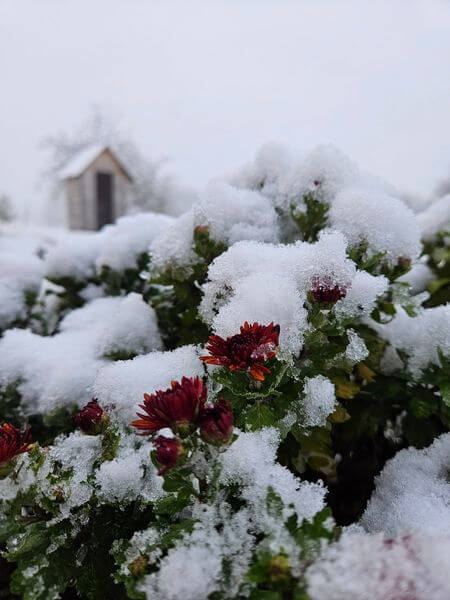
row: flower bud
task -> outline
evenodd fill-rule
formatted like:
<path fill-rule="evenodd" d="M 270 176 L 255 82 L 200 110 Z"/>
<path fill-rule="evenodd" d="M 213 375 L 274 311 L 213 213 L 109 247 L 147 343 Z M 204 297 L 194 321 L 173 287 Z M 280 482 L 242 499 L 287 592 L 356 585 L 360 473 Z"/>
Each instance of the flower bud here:
<path fill-rule="evenodd" d="M 163 475 L 173 468 L 183 463 L 186 458 L 186 451 L 181 441 L 176 438 L 169 438 L 162 436 L 158 436 L 153 442 L 155 450 L 155 460 L 159 469 L 158 474 Z"/>
<path fill-rule="evenodd" d="M 284 554 L 280 554 L 271 558 L 268 567 L 269 575 L 272 582 L 282 583 L 288 581 L 291 575 L 290 571 L 290 567 L 288 558 Z"/>
<path fill-rule="evenodd" d="M 329 277 L 325 277 L 322 279 L 315 277 L 312 282 L 312 285 L 310 291 L 310 295 L 315 302 L 326 304 L 334 304 L 346 296 L 347 290 L 346 286 L 333 283 Z"/>
<path fill-rule="evenodd" d="M 231 438 L 233 430 L 233 414 L 230 404 L 226 401 L 222 399 L 215 404 L 204 409 L 200 417 L 200 433 L 201 437 L 205 442 L 216 445 L 220 445 L 227 444 Z"/>
<path fill-rule="evenodd" d="M 13 471 L 17 456 L 24 452 L 28 452 L 32 447 L 30 432 L 27 426 L 23 432 L 8 423 L 4 423 L 0 428 L 0 479 L 4 479 Z"/>
<path fill-rule="evenodd" d="M 136 577 L 140 576 L 146 573 L 148 566 L 148 561 L 146 557 L 142 555 L 140 555 L 128 565 L 129 571 Z"/>
<path fill-rule="evenodd" d="M 109 416 L 98 403 L 96 399 L 93 399 L 80 410 L 78 414 L 74 416 L 74 423 L 82 432 L 88 435 L 97 435 L 103 433 L 109 421 Z"/>

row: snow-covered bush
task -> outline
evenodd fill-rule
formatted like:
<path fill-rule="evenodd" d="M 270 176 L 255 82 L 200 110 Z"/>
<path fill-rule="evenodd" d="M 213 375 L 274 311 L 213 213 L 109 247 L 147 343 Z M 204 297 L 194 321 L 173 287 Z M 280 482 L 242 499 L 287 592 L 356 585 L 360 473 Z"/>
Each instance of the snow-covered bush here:
<path fill-rule="evenodd" d="M 450 450 L 450 294 L 448 210 L 442 198 L 423 213 L 414 214 L 390 186 L 363 173 L 336 149 L 321 146 L 298 162 L 283 147 L 265 146 L 253 162 L 208 186 L 188 212 L 176 218 L 149 213 L 124 218 L 96 233 L 25 232 L 5 224 L 0 231 L 0 596 L 39 600 L 60 598 L 170 600 L 444 600 L 450 596 Z"/>

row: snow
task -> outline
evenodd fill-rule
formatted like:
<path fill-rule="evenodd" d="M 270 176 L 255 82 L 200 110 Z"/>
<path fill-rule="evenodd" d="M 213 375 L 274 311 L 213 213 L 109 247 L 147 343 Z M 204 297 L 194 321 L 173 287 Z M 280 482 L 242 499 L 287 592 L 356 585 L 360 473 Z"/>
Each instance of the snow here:
<path fill-rule="evenodd" d="M 216 242 L 229 245 L 241 240 L 277 241 L 277 216 L 269 200 L 258 192 L 249 190 L 240 190 L 222 181 L 212 181 L 199 196 L 199 201 L 185 214 L 177 218 L 169 228 L 150 243 L 151 267 L 155 275 L 167 269 L 174 271 L 181 270 L 189 274 L 191 266 L 199 260 L 194 251 L 194 228 L 199 227 L 206 227 L 211 238 Z"/>
<path fill-rule="evenodd" d="M 157 275 L 169 268 L 173 271 L 181 270 L 189 274 L 192 266 L 198 258 L 194 251 L 193 246 L 194 215 L 192 210 L 175 219 L 173 223 L 168 227 L 166 231 L 155 237 L 155 239 L 150 243 L 149 250 L 151 258 L 150 269 L 152 274 Z"/>
<path fill-rule="evenodd" d="M 46 270 L 46 276 L 51 279 L 57 279 L 67 277 L 79 280 L 85 280 L 94 276 L 104 266 L 108 266 L 114 270 L 119 271 L 129 268 L 136 268 L 136 259 L 142 253 L 146 252 L 153 239 L 159 235 L 173 223 L 173 218 L 168 216 L 154 213 L 142 213 L 137 215 L 127 216 L 119 218 L 115 224 L 106 226 L 98 232 L 68 232 L 65 238 L 50 250 L 45 260 Z"/>
<path fill-rule="evenodd" d="M 404 282 L 409 284 L 411 288 L 411 294 L 416 295 L 425 290 L 429 282 L 431 282 L 434 277 L 433 271 L 424 263 L 419 262 L 414 264 L 410 270 L 405 274 L 397 278 L 396 282 Z"/>
<path fill-rule="evenodd" d="M 25 255 L 44 256 L 48 250 L 67 235 L 67 231 L 63 229 L 43 227 L 35 227 L 22 225 L 17 222 L 0 223 L 0 254 L 4 252 Z"/>
<path fill-rule="evenodd" d="M 376 299 L 384 294 L 388 287 L 388 281 L 386 277 L 382 276 L 375 276 L 371 275 L 365 271 L 357 271 L 354 277 L 345 297 L 337 302 L 335 309 L 337 315 L 349 317 L 358 317 L 369 316 L 376 304 Z"/>
<path fill-rule="evenodd" d="M 25 293 L 30 292 L 37 295 L 43 274 L 43 261 L 36 256 L 6 252 L 0 252 L 0 329 L 3 329 L 18 319 L 22 319 L 26 317 L 26 310 Z"/>
<path fill-rule="evenodd" d="M 347 333 L 349 339 L 349 343 L 345 351 L 345 356 L 351 364 L 355 364 L 360 362 L 364 360 L 369 354 L 367 347 L 363 339 L 353 330 L 349 329 Z"/>
<path fill-rule="evenodd" d="M 256 322 L 266 325 L 272 322 L 280 325 L 280 347 L 296 355 L 300 352 L 303 341 L 302 332 L 307 328 L 307 314 L 303 306 L 304 297 L 299 293 L 294 282 L 286 278 L 272 274 L 254 274 L 235 284 L 234 293 L 230 302 L 221 308 L 213 322 L 214 331 L 219 335 L 224 337 L 231 336 L 239 332 L 240 326 L 246 321 L 251 323 Z"/>
<path fill-rule="evenodd" d="M 163 496 L 162 485 L 163 479 L 157 476 L 155 468 L 150 460 L 151 446 L 146 439 L 138 438 L 133 431 L 131 434 L 122 433 L 117 455 L 113 460 L 102 463 L 96 472 L 96 483 L 98 487 L 98 497 L 100 501 L 105 503 L 126 501 L 131 502 L 138 500 L 155 501 Z"/>
<path fill-rule="evenodd" d="M 384 276 L 375 277 L 363 271 L 357 271 L 355 265 L 346 255 L 346 239 L 340 232 L 323 232 L 317 243 L 312 244 L 299 242 L 289 245 L 277 245 L 253 242 L 238 242 L 213 261 L 209 268 L 207 281 L 203 286 L 204 295 L 200 309 L 203 319 L 210 324 L 218 335 L 227 336 L 235 334 L 244 321 L 257 321 L 264 325 L 273 322 L 280 325 L 280 348 L 295 355 L 301 351 L 304 333 L 308 327 L 307 312 L 303 306 L 312 283 L 317 277 L 324 278 L 331 286 L 338 285 L 348 290 L 346 297 L 337 302 L 333 310 L 337 316 L 366 316 L 373 309 L 376 299 L 386 290 L 388 282 Z"/>
<path fill-rule="evenodd" d="M 66 236 L 64 230 L 25 227 L 12 223 L 0 225 L 0 330 L 10 325 L 15 321 L 26 317 L 27 308 L 25 300 L 25 293 L 38 294 L 44 272 L 44 263 L 42 259 L 52 247 Z"/>
<path fill-rule="evenodd" d="M 125 423 L 129 423 L 135 416 L 139 404 L 142 403 L 143 393 L 152 393 L 157 390 L 168 388 L 172 380 L 181 380 L 182 376 L 191 377 L 202 376 L 204 372 L 202 363 L 199 359 L 198 350 L 193 346 L 183 346 L 173 351 L 161 352 L 154 352 L 128 360 L 105 365 L 100 369 L 93 385 L 93 394 L 101 404 L 114 404 L 116 416 Z"/>
<path fill-rule="evenodd" d="M 430 447 L 422 450 L 412 448 L 399 451 L 395 457 L 387 462 L 382 472 L 376 479 L 376 487 L 360 523 L 370 533 L 382 531 L 391 537 L 412 533 L 441 536 L 445 535 L 450 536 L 450 482 L 448 478 L 448 470 L 450 463 L 450 432 L 436 439 Z"/>
<path fill-rule="evenodd" d="M 321 485 L 304 482 L 297 479 L 285 468 L 276 463 L 276 452 L 280 441 L 276 429 L 266 429 L 253 433 L 240 433 L 238 437 L 226 451 L 216 456 L 221 469 L 218 487 L 235 483 L 241 484 L 238 492 L 245 503 L 240 509 L 233 509 L 223 500 L 210 505 L 195 501 L 191 509 L 195 524 L 192 533 L 185 534 L 159 563 L 159 569 L 145 577 L 140 587 L 147 597 L 157 600 L 175 600 L 181 596 L 193 600 L 207 600 L 214 591 L 221 592 L 225 598 L 234 598 L 249 587 L 245 575 L 253 555 L 258 552 L 287 553 L 292 569 L 299 569 L 301 564 L 300 550 L 284 527 L 280 527 L 280 520 L 284 520 L 295 511 L 300 523 L 303 518 L 310 518 L 323 508 L 325 490 Z M 276 518 L 269 514 L 267 507 L 267 494 L 270 486 L 280 496 L 285 506 L 282 517 Z M 133 546 L 128 551 L 129 558 L 135 557 L 138 545 L 144 549 L 149 542 L 156 539 L 149 529 L 131 541 Z M 226 562 L 229 567 L 229 573 L 225 582 L 223 575 L 223 566 Z M 161 556 L 150 549 L 151 561 L 155 561 Z"/>
<path fill-rule="evenodd" d="M 22 406 L 26 414 L 41 412 L 46 413 L 65 406 L 85 404 L 89 398 L 89 388 L 102 361 L 93 356 L 94 337 L 90 332 L 78 331 L 56 335 L 52 337 L 44 337 L 34 334 L 28 330 L 11 329 L 7 331 L 0 342 L 0 351 L 6 356 L 0 367 L 0 376 L 2 385 L 18 383 L 18 390 L 22 397 Z"/>
<path fill-rule="evenodd" d="M 128 575 L 130 574 L 129 565 L 135 560 L 144 555 L 148 557 L 149 562 L 153 562 L 161 556 L 162 550 L 157 547 L 161 534 L 161 530 L 154 528 L 148 528 L 150 529 L 135 532 L 130 540 L 130 545 L 127 549 L 125 555 L 125 562 L 121 567 L 121 573 Z"/>
<path fill-rule="evenodd" d="M 294 217 L 306 211 L 305 197 L 309 195 L 329 208 L 326 218 L 328 226 L 345 234 L 350 247 L 356 246 L 365 241 L 368 245 L 369 256 L 382 251 L 386 261 L 394 266 L 400 258 L 414 260 L 421 251 L 419 223 L 411 209 L 401 200 L 393 187 L 375 177 L 360 171 L 357 166 L 340 151 L 332 146 L 318 146 L 296 163 L 283 148 L 270 146 L 263 149 L 254 162 L 229 179 L 237 187 L 260 191 L 270 199 L 280 214 L 280 230 L 285 239 L 291 239 L 295 229 L 293 223 L 288 224 L 287 216 L 292 210 Z"/>
<path fill-rule="evenodd" d="M 304 390 L 303 408 L 305 416 L 304 420 L 302 424 L 308 427 L 318 427 L 326 425 L 327 418 L 334 410 L 336 406 L 336 400 L 334 386 L 329 379 L 321 375 L 312 378 L 306 377 L 304 381 Z"/>
<path fill-rule="evenodd" d="M 101 144 L 93 144 L 76 153 L 69 161 L 59 172 L 59 178 L 62 180 L 77 177 L 83 173 L 94 161 L 94 160 L 108 148 Z"/>
<path fill-rule="evenodd" d="M 181 544 L 170 550 L 167 556 L 162 563 L 160 570 L 155 574 L 146 576 L 142 588 L 147 597 L 156 600 L 177 600 L 182 597 L 186 600 L 206 600 L 222 575 L 222 557 L 216 546 L 219 542 L 215 541 L 219 536 L 215 531 L 210 531 L 207 542 L 202 534 L 199 540 L 195 540 L 195 535 L 191 537 L 192 545 L 188 546 Z"/>
<path fill-rule="evenodd" d="M 282 500 L 284 505 L 283 516 L 285 521 L 294 510 L 300 520 L 304 519 L 310 519 L 324 507 L 325 488 L 320 484 L 299 481 L 289 470 L 276 462 L 276 454 L 280 440 L 279 434 L 275 428 L 265 428 L 256 432 L 246 433 L 240 433 L 236 441 L 221 456 L 222 469 L 220 479 L 224 484 L 237 483 L 242 487 L 242 496 L 248 503 L 254 516 L 255 521 L 265 523 L 266 513 L 265 505 L 268 488 L 272 487 Z"/>
<path fill-rule="evenodd" d="M 82 406 L 94 396 L 110 415 L 110 424 L 121 437 L 113 460 L 102 462 L 102 436 L 87 436 L 78 431 L 58 437 L 45 453 L 44 466 L 33 476 L 27 456 L 18 458 L 23 469 L 15 482 L 0 482 L 1 504 L 33 486 L 37 504 L 51 498 L 60 500 L 55 520 L 70 518 L 75 524 L 75 509 L 89 502 L 144 505 L 163 498 L 162 482 L 150 460 L 151 442 L 136 435 L 130 426 L 144 394 L 166 389 L 174 379 L 205 375 L 201 348 L 191 345 L 164 352 L 155 312 L 139 293 L 106 297 L 97 277 L 105 265 L 116 271 L 136 268 L 136 258 L 148 249 L 151 275 L 167 271 L 184 278 L 199 261 L 194 251 L 195 228 L 206 228 L 214 241 L 228 248 L 209 265 L 200 312 L 212 331 L 224 337 L 236 334 L 244 321 L 280 324 L 280 359 L 299 356 L 315 310 L 348 335 L 348 346 L 326 366 L 328 375 L 342 363 L 353 365 L 367 359 L 368 349 L 357 331 L 359 324 L 369 325 L 389 343 L 385 355 L 393 363 L 405 354 L 408 373 L 418 380 L 429 365 L 439 365 L 439 351 L 450 357 L 450 305 L 422 310 L 413 318 L 400 308 L 389 324 L 374 323 L 368 319 L 378 299 L 388 291 L 388 279 L 361 271 L 348 256 L 349 248 L 367 241 L 370 255 L 381 251 L 392 266 L 404 257 L 415 260 L 421 251 L 419 220 L 388 188 L 364 175 L 342 154 L 331 148 L 319 148 L 298 164 L 280 148 L 266 146 L 253 163 L 226 181 L 212 181 L 187 214 L 175 219 L 151 213 L 124 218 L 96 233 L 67 234 L 48 242 L 39 254 L 34 240 L 15 256 L 16 242 L 0 242 L 0 288 L 5 325 L 24 312 L 23 293 L 30 288 L 40 293 L 46 315 L 58 311 L 55 280 L 69 278 L 82 282 L 85 305 L 68 313 L 47 337 L 30 330 L 9 329 L 0 340 L 0 383 L 17 385 L 25 416 Z M 154 564 L 140 582 L 141 590 L 154 600 L 206 599 L 215 591 L 225 597 L 250 596 L 252 583 L 245 576 L 254 553 L 286 554 L 294 577 L 302 576 L 306 567 L 301 548 L 282 524 L 295 513 L 299 521 L 312 518 L 325 507 L 326 489 L 323 484 L 304 481 L 276 460 L 282 434 L 274 426 L 253 432 L 235 431 L 237 437 L 228 447 L 206 449 L 202 442 L 188 452 L 194 489 L 204 477 L 215 489 L 206 504 L 195 496 L 180 517 L 191 518 L 194 526 L 165 554 L 149 549 Z M 323 545 L 319 561 L 309 565 L 306 576 L 311 600 L 382 600 L 448 598 L 449 586 L 442 567 L 450 548 L 449 489 L 450 434 L 445 434 L 426 450 L 404 449 L 385 465 L 360 523 L 330 546 Z M 324 427 L 337 404 L 333 382 L 320 374 L 303 379 L 303 390 L 293 402 L 283 424 L 294 418 L 303 427 Z M 316 242 L 279 243 L 285 234 L 282 211 L 293 203 L 298 211 L 304 210 L 303 195 L 310 192 L 330 207 L 328 225 Z M 310 291 L 317 282 L 341 289 L 343 297 L 332 306 L 322 307 Z M 136 557 L 136 550 L 158 542 L 150 528 L 132 539 L 128 558 Z M 431 272 L 420 261 L 406 278 L 420 292 Z M 271 489 L 281 500 L 280 514 L 272 515 L 267 496 Z M 393 439 L 402 425 L 400 420 L 386 423 L 385 434 Z M 48 474 L 59 469 L 66 471 L 60 486 Z M 391 287 L 396 298 L 408 294 L 407 286 Z M 233 487 L 233 506 L 227 502 L 226 487 Z M 224 581 L 224 564 L 230 564 L 230 581 Z"/>
<path fill-rule="evenodd" d="M 288 175 L 292 167 L 293 158 L 290 151 L 286 146 L 272 142 L 273 143 L 266 143 L 257 153 L 253 162 L 249 163 L 227 177 L 229 183 L 239 189 L 246 189 L 259 191 L 265 196 L 271 199 L 276 205 L 281 194 L 281 187 L 285 179 Z"/>
<path fill-rule="evenodd" d="M 450 536 L 440 535 L 431 537 L 419 535 L 388 539 L 381 534 L 375 535 L 367 535 L 349 532 L 342 535 L 339 541 L 324 549 L 320 558 L 307 569 L 306 576 L 308 587 L 308 596 L 313 600 L 420 600 L 447 600 L 450 596 L 450 580 L 448 569 L 450 554 Z"/>
<path fill-rule="evenodd" d="M 417 220 L 419 224 L 423 238 L 426 240 L 433 239 L 436 233 L 450 230 L 450 194 L 448 194 L 435 201 L 425 210 L 417 215 Z"/>
<path fill-rule="evenodd" d="M 131 294 L 125 298 L 117 297 L 99 298 L 70 313 L 60 324 L 60 332 L 50 337 L 39 336 L 28 330 L 10 329 L 0 341 L 0 352 L 6 353 L 0 367 L 0 379 L 3 385 L 18 382 L 18 389 L 22 396 L 25 410 L 29 414 L 35 411 L 46 413 L 65 406 L 84 405 L 90 398 L 93 383 L 101 366 L 108 364 L 103 353 L 116 351 L 137 352 L 159 348 L 161 344 L 153 309 L 147 306 L 137 294 Z"/>
<path fill-rule="evenodd" d="M 311 151 L 293 170 L 286 182 L 283 190 L 284 208 L 294 207 L 296 211 L 301 211 L 304 207 L 303 196 L 307 194 L 312 193 L 316 199 L 326 204 L 331 204 L 339 192 L 355 183 L 359 178 L 359 172 L 357 166 L 352 162 L 339 150 L 332 146 L 318 146 Z"/>
<path fill-rule="evenodd" d="M 76 431 L 67 435 L 60 435 L 46 451 L 44 463 L 35 474 L 31 468 L 28 455 L 20 457 L 23 465 L 16 480 L 8 479 L 0 481 L 1 500 L 12 500 L 19 491 L 25 492 L 33 486 L 35 501 L 45 507 L 45 499 L 53 501 L 58 497 L 57 510 L 49 524 L 69 518 L 75 522 L 77 518 L 72 510 L 89 502 L 95 493 L 98 503 L 149 501 L 155 501 L 163 496 L 162 482 L 149 458 L 150 446 L 147 441 L 120 430 L 120 441 L 116 456 L 113 460 L 100 463 L 102 436 L 92 436 Z"/>
<path fill-rule="evenodd" d="M 438 349 L 448 358 L 450 354 L 450 341 L 449 337 L 450 325 L 450 304 L 424 309 L 415 317 L 410 317 L 401 307 L 397 307 L 397 312 L 394 318 L 387 325 L 380 325 L 373 323 L 372 325 L 391 345 L 396 350 L 401 350 L 407 354 L 407 368 L 415 379 L 419 378 L 426 367 L 433 365 L 440 365 Z"/>
<path fill-rule="evenodd" d="M 174 219 L 166 215 L 153 213 L 139 213 L 141 214 L 122 217 L 117 220 L 116 224 L 105 226 L 100 252 L 95 261 L 98 271 L 104 264 L 115 270 L 119 271 L 129 268 L 135 268 L 136 257 L 142 253 L 146 252 L 151 241 L 163 232 L 172 224 Z"/>
<path fill-rule="evenodd" d="M 332 227 L 342 232 L 347 236 L 350 246 L 357 246 L 363 242 L 368 242 L 370 254 L 375 254 L 381 252 L 385 253 L 385 257 L 390 264 L 396 264 L 400 258 L 406 258 L 414 261 L 418 256 L 421 250 L 419 225 L 413 212 L 400 200 L 377 190 L 367 189 L 356 187 L 342 190 L 336 197 L 331 206 L 329 214 L 329 222 Z"/>
<path fill-rule="evenodd" d="M 33 485 L 36 483 L 36 476 L 30 466 L 30 461 L 28 453 L 23 453 L 17 459 L 16 474 L 15 478 L 9 477 L 0 480 L 0 523 L 2 519 L 2 504 L 12 500 L 16 497 L 19 492 L 28 490 Z M 47 460 L 40 469 L 39 476 L 44 481 L 49 471 L 49 464 Z"/>
<path fill-rule="evenodd" d="M 88 482 L 88 478 L 98 457 L 101 444 L 101 439 L 97 436 L 88 436 L 76 431 L 67 436 L 60 436 L 50 449 L 48 459 L 52 465 L 59 463 L 62 471 L 71 470 L 71 476 L 69 481 L 58 481 L 57 490 L 62 496 L 63 501 L 58 504 L 59 512 L 55 520 L 61 520 L 69 516 L 72 509 L 88 502 L 93 493 L 93 488 Z M 48 482 L 42 481 L 41 491 L 52 496 L 50 478 Z"/>
<path fill-rule="evenodd" d="M 194 205 L 193 210 L 195 215 L 194 222 L 196 226 L 207 226 L 212 239 L 229 245 L 242 240 L 252 240 L 270 242 L 277 242 L 277 216 L 269 200 L 257 191 L 247 190 L 239 190 L 224 182 L 212 181 L 201 196 L 198 204 Z"/>
<path fill-rule="evenodd" d="M 98 233 L 90 232 L 71 232 L 49 251 L 45 259 L 45 276 L 50 279 L 72 278 L 76 280 L 83 280 L 95 276 L 95 261 L 99 253 L 103 236 L 102 232 Z"/>
<path fill-rule="evenodd" d="M 126 352 L 134 354 L 144 354 L 149 351 L 162 349 L 162 343 L 158 329 L 155 311 L 143 300 L 141 294 L 131 293 L 116 303 L 116 309 L 111 311 L 108 318 L 102 326 L 102 330 L 99 336 L 99 353 L 105 356 L 111 355 L 115 353 Z"/>

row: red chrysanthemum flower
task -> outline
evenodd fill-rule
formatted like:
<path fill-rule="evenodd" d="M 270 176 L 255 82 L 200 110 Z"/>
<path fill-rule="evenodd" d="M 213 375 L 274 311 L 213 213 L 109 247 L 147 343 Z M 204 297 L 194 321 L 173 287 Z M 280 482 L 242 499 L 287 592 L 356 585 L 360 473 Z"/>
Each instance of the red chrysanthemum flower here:
<path fill-rule="evenodd" d="M 225 366 L 232 371 L 241 370 L 248 371 L 253 378 L 258 381 L 263 381 L 270 370 L 262 364 L 275 356 L 279 343 L 279 337 L 280 327 L 271 323 L 267 326 L 263 326 L 257 323 L 250 324 L 246 321 L 240 329 L 240 333 L 225 339 L 216 335 L 210 336 L 206 347 L 211 355 L 200 357 L 205 363 Z"/>
<path fill-rule="evenodd" d="M 335 304 L 339 300 L 345 297 L 347 292 L 347 288 L 346 286 L 333 283 L 329 277 L 320 278 L 316 277 L 312 280 L 312 285 L 310 291 L 312 297 L 316 302 L 321 303 Z"/>
<path fill-rule="evenodd" d="M 181 382 L 172 382 L 171 387 L 164 391 L 160 390 L 152 394 L 144 394 L 144 403 L 140 406 L 146 414 L 137 413 L 140 418 L 132 422 L 133 426 L 143 431 L 143 435 L 153 433 L 165 427 L 169 427 L 178 432 L 185 433 L 197 422 L 199 415 L 206 401 L 207 390 L 200 377 L 190 378 L 183 377 Z"/>
<path fill-rule="evenodd" d="M 28 425 L 23 432 L 9 424 L 6 423 L 0 427 L 0 476 L 9 474 L 5 469 L 8 464 L 16 457 L 21 454 L 27 452 L 31 449 L 32 445 L 30 430 Z"/>
<path fill-rule="evenodd" d="M 169 438 L 162 436 L 158 436 L 153 442 L 155 449 L 155 456 L 159 469 L 158 474 L 163 475 L 171 469 L 183 463 L 186 457 L 186 453 L 182 443 L 178 438 Z"/>
<path fill-rule="evenodd" d="M 108 415 L 98 403 L 97 399 L 93 399 L 80 410 L 74 417 L 74 424 L 84 433 L 90 435 L 98 435 L 103 431 L 109 419 Z"/>
<path fill-rule="evenodd" d="M 200 435 L 205 442 L 216 445 L 226 444 L 230 441 L 233 431 L 233 413 L 230 404 L 226 400 L 220 399 L 218 402 L 211 406 L 205 408 L 200 416 Z"/>

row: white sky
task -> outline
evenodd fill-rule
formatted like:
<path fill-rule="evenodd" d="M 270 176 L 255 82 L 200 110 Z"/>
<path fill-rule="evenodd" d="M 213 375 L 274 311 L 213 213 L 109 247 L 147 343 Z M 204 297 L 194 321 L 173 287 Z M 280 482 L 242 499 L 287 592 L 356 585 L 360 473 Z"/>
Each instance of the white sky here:
<path fill-rule="evenodd" d="M 201 0 L 0 0 L 0 190 L 9 193 L 26 214 L 36 214 L 44 191 L 35 187 L 44 158 L 38 142 L 49 134 L 76 128 L 95 104 L 120 117 L 121 123 L 149 157 L 171 156 L 171 170 L 187 183 L 202 187 L 210 178 L 249 161 L 261 144 L 269 140 L 284 142 L 300 152 L 319 143 L 334 143 L 362 167 L 411 192 L 427 193 L 450 168 L 450 2 L 446 0 Z"/>

